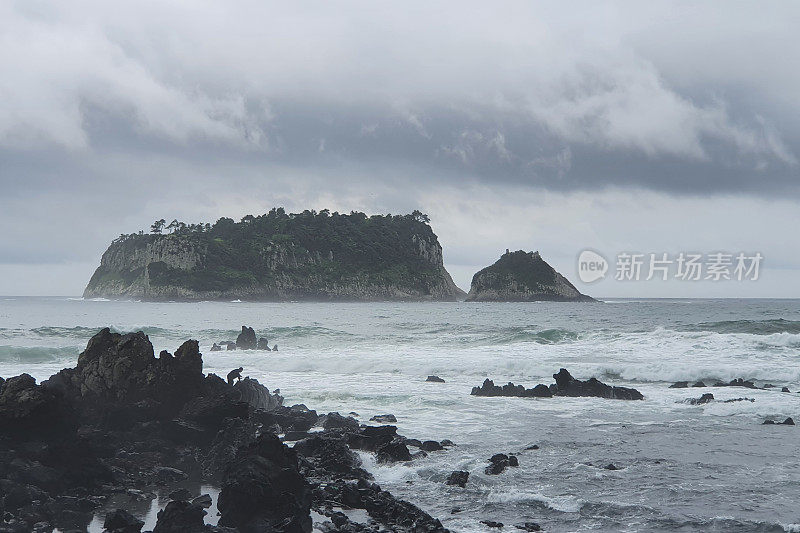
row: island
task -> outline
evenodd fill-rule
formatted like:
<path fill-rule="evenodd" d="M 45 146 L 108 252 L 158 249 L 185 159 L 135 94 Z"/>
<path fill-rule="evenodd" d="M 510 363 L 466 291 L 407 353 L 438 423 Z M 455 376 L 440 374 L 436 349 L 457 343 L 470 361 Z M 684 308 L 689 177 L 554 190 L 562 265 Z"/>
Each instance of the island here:
<path fill-rule="evenodd" d="M 520 250 L 513 252 L 507 250 L 498 261 L 476 273 L 473 277 L 470 290 L 465 301 L 549 301 L 572 302 L 592 302 L 597 300 L 581 293 L 564 277 L 543 260 L 539 252 L 527 252 Z"/>
<path fill-rule="evenodd" d="M 452 301 L 464 299 L 465 293 L 457 287 L 443 265 L 442 248 L 426 214 L 416 211 L 407 215 L 367 215 L 360 212 L 341 214 L 326 210 L 287 214 L 283 208 L 274 208 L 261 216 L 247 215 L 238 222 L 222 217 L 214 224 L 186 224 L 175 220 L 168 225 L 163 219 L 155 222 L 148 232 L 122 235 L 111 243 L 83 293 L 85 298 L 194 301 L 203 300 L 282 301 L 295 300 L 390 301 L 417 300 Z"/>

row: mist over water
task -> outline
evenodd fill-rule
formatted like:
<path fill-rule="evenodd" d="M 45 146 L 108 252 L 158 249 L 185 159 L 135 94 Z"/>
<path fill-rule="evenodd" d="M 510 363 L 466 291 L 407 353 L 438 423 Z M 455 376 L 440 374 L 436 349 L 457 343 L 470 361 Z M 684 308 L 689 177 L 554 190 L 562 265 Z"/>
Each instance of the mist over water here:
<path fill-rule="evenodd" d="M 73 366 L 89 338 L 106 325 L 120 332 L 144 330 L 158 350 L 173 351 L 189 337 L 200 340 L 206 371 L 223 375 L 239 365 L 271 389 L 279 388 L 289 404 L 301 402 L 318 411 L 358 412 L 362 421 L 376 414 L 395 413 L 400 433 L 417 439 L 451 439 L 459 446 L 407 464 L 383 466 L 364 453 L 365 464 L 383 487 L 427 509 L 455 531 L 486 531 L 480 520 L 497 520 L 509 526 L 533 519 L 549 531 L 770 531 L 799 530 L 800 516 L 800 441 L 795 427 L 761 426 L 764 418 L 800 417 L 800 300 L 613 300 L 603 304 L 535 303 L 376 303 L 372 304 L 254 303 L 145 303 L 53 298 L 0 298 L 0 376 L 7 377 L 26 372 L 41 380 L 63 367 Z M 593 376 L 609 383 L 637 387 L 646 400 L 629 402 L 588 398 L 477 398 L 468 393 L 488 376 L 497 383 L 548 384 L 561 366 L 581 380 Z M 234 339 L 244 324 L 279 346 L 279 352 L 209 352 L 212 342 Z M 770 391 L 735 388 L 669 389 L 668 384 L 681 380 L 727 381 L 738 376 L 778 386 Z M 498 476 L 483 475 L 489 455 L 518 451 L 521 465 Z M 466 489 L 444 486 L 444 479 L 455 468 L 472 472 Z M 718 401 L 694 407 L 681 401 L 710 391 Z M 424 383 L 428 374 L 440 375 L 447 383 Z M 723 403 L 742 396 L 756 400 Z M 621 470 L 603 469 L 610 462 Z M 524 451 L 534 443 L 541 449 Z M 787 385 L 793 393 L 778 392 Z"/>

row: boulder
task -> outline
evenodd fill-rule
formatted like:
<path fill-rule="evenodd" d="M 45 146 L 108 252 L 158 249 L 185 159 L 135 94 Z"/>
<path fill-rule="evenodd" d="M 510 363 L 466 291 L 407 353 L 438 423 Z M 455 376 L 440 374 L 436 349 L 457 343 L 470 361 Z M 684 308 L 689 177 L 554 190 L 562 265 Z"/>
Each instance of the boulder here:
<path fill-rule="evenodd" d="M 168 503 L 164 509 L 158 512 L 157 517 L 157 522 L 152 533 L 197 533 L 207 531 L 207 527 L 204 523 L 204 518 L 207 513 L 201 506 L 193 504 L 187 501 L 173 500 Z"/>
<path fill-rule="evenodd" d="M 481 520 L 481 523 L 485 525 L 490 528 L 503 528 L 504 524 L 500 522 L 489 520 Z"/>
<path fill-rule="evenodd" d="M 736 378 L 727 383 L 719 382 L 715 383 L 714 387 L 741 387 L 753 389 L 757 388 L 752 381 L 745 380 L 742 378 Z"/>
<path fill-rule="evenodd" d="M 426 380 L 426 382 L 446 383 L 445 382 L 445 380 L 435 375 L 429 375 Z"/>
<path fill-rule="evenodd" d="M 453 485 L 458 486 L 463 488 L 465 487 L 469 477 L 469 472 L 465 471 L 453 471 L 448 477 L 446 481 L 446 485 Z"/>
<path fill-rule="evenodd" d="M 116 509 L 106 515 L 103 526 L 106 531 L 110 533 L 139 533 L 144 525 L 144 521 L 138 519 L 124 509 Z"/>
<path fill-rule="evenodd" d="M 247 377 L 235 383 L 232 389 L 239 394 L 239 401 L 246 403 L 255 409 L 266 411 L 272 411 L 283 405 L 283 397 L 277 394 L 270 394 L 269 389 L 262 385 L 257 380 Z"/>
<path fill-rule="evenodd" d="M 531 532 L 535 532 L 542 531 L 541 527 L 538 523 L 532 522 L 526 522 L 522 524 L 515 525 L 515 528 L 525 531 Z"/>
<path fill-rule="evenodd" d="M 706 387 L 706 384 L 702 381 L 697 381 L 691 386 L 693 387 L 697 387 L 699 388 Z"/>
<path fill-rule="evenodd" d="M 678 382 L 674 383 L 668 388 L 686 388 L 689 386 L 688 381 L 680 381 Z"/>
<path fill-rule="evenodd" d="M 268 339 L 264 337 L 260 337 L 258 340 L 257 345 L 257 349 L 267 351 L 271 351 L 270 347 L 269 346 Z"/>
<path fill-rule="evenodd" d="M 445 449 L 439 442 L 431 440 L 421 442 L 420 449 L 427 452 L 438 451 Z"/>
<path fill-rule="evenodd" d="M 252 349 L 257 349 L 257 341 L 255 331 L 251 328 L 246 326 L 242 326 L 242 332 L 237 336 L 236 343 L 236 348 L 245 350 Z"/>
<path fill-rule="evenodd" d="M 237 528 L 242 531 L 268 531 L 277 530 L 286 533 L 310 533 L 312 524 L 310 516 L 311 490 L 299 471 L 296 453 L 282 443 L 274 434 L 261 434 L 255 442 L 240 449 L 236 459 L 229 468 L 218 499 L 218 507 L 220 514 L 219 525 Z"/>
<path fill-rule="evenodd" d="M 332 412 L 322 417 L 322 427 L 327 430 L 334 429 L 340 429 L 345 431 L 354 433 L 359 431 L 360 426 L 358 421 L 351 417 L 345 417 L 336 412 Z"/>
<path fill-rule="evenodd" d="M 396 423 L 397 421 L 395 415 L 391 414 L 384 414 L 382 415 L 377 415 L 370 418 L 370 422 L 371 421 L 384 424 L 391 423 Z"/>
<path fill-rule="evenodd" d="M 517 457 L 500 453 L 492 456 L 489 460 L 490 464 L 485 469 L 485 473 L 488 475 L 496 475 L 502 473 L 507 467 L 511 466 L 515 467 L 519 465 Z"/>
<path fill-rule="evenodd" d="M 210 349 L 211 352 L 221 351 L 222 350 L 221 346 L 216 343 L 213 343 L 212 347 Z"/>

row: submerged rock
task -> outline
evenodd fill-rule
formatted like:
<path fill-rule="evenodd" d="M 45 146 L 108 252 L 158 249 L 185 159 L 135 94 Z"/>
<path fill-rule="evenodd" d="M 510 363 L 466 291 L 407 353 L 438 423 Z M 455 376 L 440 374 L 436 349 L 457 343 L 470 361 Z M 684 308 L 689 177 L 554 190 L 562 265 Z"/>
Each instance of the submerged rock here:
<path fill-rule="evenodd" d="M 464 488 L 468 482 L 469 476 L 469 472 L 465 471 L 453 471 L 448 477 L 446 481 L 446 485 L 453 485 L 458 486 Z"/>
<path fill-rule="evenodd" d="M 268 339 L 264 337 L 260 337 L 258 340 L 257 345 L 257 349 L 267 351 L 272 351 L 269 346 Z"/>
<path fill-rule="evenodd" d="M 794 426 L 795 424 L 794 420 L 790 417 L 788 417 L 782 422 L 777 422 L 771 419 L 768 419 L 763 422 L 762 425 L 790 425 Z"/>
<path fill-rule="evenodd" d="M 496 475 L 504 472 L 506 468 L 510 466 L 515 467 L 519 465 L 518 459 L 516 456 L 499 453 L 494 455 L 489 459 L 490 465 L 486 467 L 484 471 L 488 475 Z"/>
<path fill-rule="evenodd" d="M 714 396 L 710 393 L 705 393 L 699 398 L 691 398 L 684 401 L 691 405 L 696 405 L 705 404 L 714 401 Z"/>
<path fill-rule="evenodd" d="M 426 380 L 426 382 L 446 383 L 445 382 L 445 380 L 435 375 L 429 375 Z"/>
<path fill-rule="evenodd" d="M 211 352 L 221 351 L 222 350 L 221 346 L 216 343 L 213 343 L 212 347 L 210 349 Z"/>
<path fill-rule="evenodd" d="M 746 380 L 742 378 L 736 378 L 727 383 L 721 382 L 715 383 L 714 387 L 741 387 L 753 389 L 757 388 L 754 382 Z"/>
<path fill-rule="evenodd" d="M 668 388 L 686 388 L 689 386 L 688 381 L 680 381 L 678 382 L 674 383 Z"/>

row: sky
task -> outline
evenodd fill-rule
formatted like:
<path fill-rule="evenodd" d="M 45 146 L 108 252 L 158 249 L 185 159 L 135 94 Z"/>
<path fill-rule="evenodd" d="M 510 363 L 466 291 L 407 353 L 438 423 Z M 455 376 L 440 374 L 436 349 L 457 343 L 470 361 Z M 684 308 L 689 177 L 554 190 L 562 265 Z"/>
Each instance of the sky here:
<path fill-rule="evenodd" d="M 645 2 L 411 1 L 401 2 L 139 1 L 135 2 L 0 0 L 0 291 L 3 295 L 79 295 L 112 238 L 146 228 L 158 218 L 205 222 L 267 212 L 271 207 L 386 213 L 427 212 L 444 250 L 445 264 L 459 286 L 468 290 L 472 275 L 508 249 L 536 250 L 584 292 L 603 297 L 800 297 L 800 71 L 799 2 Z M 614 280 L 614 258 L 624 252 L 677 256 L 681 252 L 762 254 L 763 260 L 757 281 Z M 580 282 L 576 257 L 584 249 L 596 250 L 613 263 L 606 279 L 590 284 Z"/>

